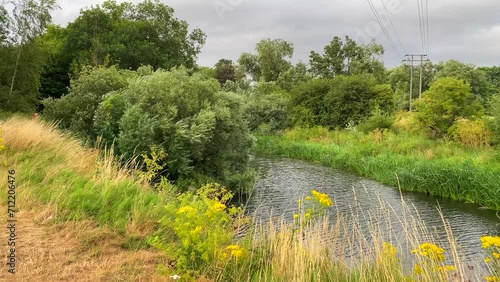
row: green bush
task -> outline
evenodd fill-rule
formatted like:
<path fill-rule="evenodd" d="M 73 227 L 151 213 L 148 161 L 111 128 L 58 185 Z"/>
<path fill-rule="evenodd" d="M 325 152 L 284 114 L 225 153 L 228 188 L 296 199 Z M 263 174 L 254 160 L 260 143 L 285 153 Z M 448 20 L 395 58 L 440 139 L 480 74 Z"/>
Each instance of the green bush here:
<path fill-rule="evenodd" d="M 308 127 L 316 125 L 321 125 L 321 117 L 326 111 L 324 103 L 324 97 L 330 90 L 330 80 L 326 79 L 314 79 L 310 81 L 299 85 L 291 90 L 291 95 L 292 117 L 291 117 L 293 125 L 304 127 Z"/>
<path fill-rule="evenodd" d="M 261 82 L 251 94 L 247 96 L 248 101 L 245 105 L 245 117 L 251 130 L 257 130 L 261 125 L 265 124 L 270 127 L 270 132 L 274 132 L 283 130 L 289 126 L 289 93 L 272 83 Z"/>
<path fill-rule="evenodd" d="M 492 133 L 488 128 L 484 120 L 473 120 L 461 119 L 456 121 L 452 127 L 447 132 L 457 141 L 469 147 L 476 148 L 481 148 L 489 146 L 492 137 Z"/>
<path fill-rule="evenodd" d="M 500 94 L 497 94 L 492 96 L 489 101 L 489 105 L 488 110 L 489 114 L 491 117 L 488 121 L 487 125 L 492 132 L 493 136 L 493 140 L 492 140 L 495 144 L 499 144 L 500 142 Z"/>
<path fill-rule="evenodd" d="M 367 133 L 371 132 L 376 129 L 390 129 L 392 126 L 394 122 L 394 117 L 384 112 L 383 112 L 378 108 L 376 108 L 372 113 L 370 117 L 364 122 L 360 124 L 359 123 L 358 129 L 363 132 Z"/>
<path fill-rule="evenodd" d="M 150 146 L 155 145 L 163 149 L 168 156 L 166 160 L 166 170 L 170 179 L 176 180 L 182 177 L 189 177 L 196 174 L 203 174 L 213 177 L 227 185 L 235 178 L 246 173 L 250 147 L 253 141 L 243 117 L 243 98 L 236 94 L 221 92 L 218 82 L 214 79 L 206 79 L 197 75 L 189 76 L 186 70 L 175 70 L 170 72 L 158 71 L 149 76 L 139 77 L 130 80 L 129 85 L 121 94 L 127 109 L 120 120 L 120 131 L 117 141 L 118 147 L 121 152 L 128 156 L 140 154 L 147 152 Z"/>
<path fill-rule="evenodd" d="M 320 79 L 316 79 L 301 85 L 293 89 L 291 94 L 292 118 L 294 125 L 299 126 L 310 126 L 319 125 L 331 128 L 344 128 L 349 124 L 358 124 L 368 118 L 372 110 L 378 108 L 391 113 L 394 109 L 394 94 L 390 85 L 379 85 L 373 77 L 368 75 L 352 75 L 350 76 L 338 76 L 330 80 Z"/>
<path fill-rule="evenodd" d="M 225 265 L 229 258 L 240 259 L 245 255 L 245 250 L 237 245 L 231 245 L 235 235 L 233 229 L 236 219 L 242 215 L 242 208 L 227 206 L 233 195 L 223 187 L 217 184 L 208 184 L 201 188 L 195 193 L 184 193 L 179 196 L 176 201 L 171 201 L 165 208 L 165 215 L 160 221 L 160 228 L 156 235 L 151 241 L 152 245 L 163 251 L 170 257 L 176 260 L 176 266 L 180 271 L 191 272 L 196 275 L 209 266 L 214 270 Z"/>
<path fill-rule="evenodd" d="M 117 153 L 124 155 L 126 159 L 137 156 L 149 153 L 152 146 L 161 149 L 168 155 L 164 161 L 164 176 L 173 181 L 204 175 L 233 188 L 235 183 L 242 185 L 252 178 L 248 170 L 249 151 L 254 141 L 244 119 L 244 98 L 240 95 L 221 91 L 217 80 L 207 78 L 197 73 L 190 76 L 185 69 L 152 72 L 150 68 L 144 67 L 135 72 L 101 68 L 92 69 L 73 82 L 71 92 L 59 100 L 47 100 L 45 113 L 49 118 L 60 120 L 62 128 L 67 128 L 93 141 L 98 136 L 102 136 L 103 141 L 108 144 L 115 143 Z"/>
<path fill-rule="evenodd" d="M 425 125 L 432 128 L 439 135 L 446 133 L 456 120 L 460 118 L 473 118 L 482 116 L 484 113 L 484 109 L 473 94 L 470 85 L 462 80 L 447 77 L 437 79 L 431 86 L 429 90 L 423 93 L 421 101 L 417 103 L 418 117 Z"/>
<path fill-rule="evenodd" d="M 133 72 L 120 70 L 115 67 L 107 68 L 100 67 L 96 68 L 88 68 L 81 73 L 78 79 L 72 81 L 70 92 L 59 99 L 48 98 L 43 101 L 45 108 L 43 114 L 49 119 L 59 122 L 59 126 L 65 129 L 69 129 L 81 137 L 87 138 L 93 142 L 98 135 L 94 127 L 94 120 L 96 111 L 106 94 L 127 87 L 127 79 L 135 74 Z"/>

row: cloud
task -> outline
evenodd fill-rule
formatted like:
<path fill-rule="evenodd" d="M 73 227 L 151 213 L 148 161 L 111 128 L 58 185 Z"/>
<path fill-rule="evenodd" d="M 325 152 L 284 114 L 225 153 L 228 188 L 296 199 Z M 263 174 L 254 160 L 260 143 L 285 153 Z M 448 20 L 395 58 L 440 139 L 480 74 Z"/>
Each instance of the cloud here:
<path fill-rule="evenodd" d="M 295 48 L 294 61 L 307 61 L 311 50 L 321 52 L 334 36 L 348 35 L 355 38 L 358 33 L 371 28 L 376 30 L 376 21 L 367 1 L 308 0 L 162 0 L 162 2 L 174 8 L 176 17 L 187 21 L 191 28 L 200 27 L 207 35 L 207 42 L 199 56 L 199 65 L 213 66 L 221 57 L 236 60 L 242 52 L 254 52 L 255 44 L 263 38 L 280 38 L 292 42 Z M 498 65 L 500 61 L 500 54 L 497 50 L 500 44 L 498 12 L 500 8 L 500 3 L 496 0 L 471 1 L 467 0 L 452 0 L 432 1 L 424 0 L 429 2 L 429 58 L 435 62 L 453 58 L 465 62 L 480 65 Z M 418 54 L 423 52 L 420 33 L 417 1 L 409 0 L 383 0 L 390 12 L 392 22 L 401 40 L 401 45 L 392 27 L 384 16 L 386 28 L 398 50 L 399 55 L 393 50 L 382 30 L 373 34 L 377 42 L 383 45 L 386 51 L 384 58 L 387 67 L 399 65 L 405 52 Z M 76 18 L 81 8 L 104 2 L 96 0 L 87 1 L 83 4 L 70 0 L 60 0 L 59 4 L 63 9 L 53 14 L 56 23 L 64 24 Z M 381 1 L 372 0 L 378 13 L 386 14 Z M 133 0 L 128 2 L 138 3 L 142 1 Z"/>

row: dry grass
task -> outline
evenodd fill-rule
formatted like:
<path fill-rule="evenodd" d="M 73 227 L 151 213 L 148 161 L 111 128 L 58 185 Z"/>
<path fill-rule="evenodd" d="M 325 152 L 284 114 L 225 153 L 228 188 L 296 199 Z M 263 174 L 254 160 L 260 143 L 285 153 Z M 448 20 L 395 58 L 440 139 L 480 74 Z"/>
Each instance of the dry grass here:
<path fill-rule="evenodd" d="M 120 246 L 126 241 L 125 237 L 105 227 L 100 227 L 91 220 L 51 224 L 52 215 L 55 214 L 54 208 L 36 211 L 20 211 L 17 215 L 17 272 L 14 280 L 12 274 L 7 273 L 5 263 L 0 275 L 0 281 L 168 281 L 165 276 L 158 274 L 155 270 L 157 265 L 164 262 L 164 255 L 154 250 L 125 250 Z M 7 242 L 7 232 L 0 232 L 0 242 Z M 0 209 L 6 210 L 5 204 Z M 3 215 L 2 222 L 7 221 Z"/>
<path fill-rule="evenodd" d="M 425 223 L 420 219 L 417 210 L 403 202 L 404 209 L 396 211 L 382 200 L 378 199 L 381 206 L 377 214 L 364 214 L 361 207 L 355 207 L 349 218 L 338 214 L 334 220 L 326 217 L 309 225 L 299 226 L 284 219 L 272 221 L 262 225 L 254 235 L 252 249 L 245 262 L 232 269 L 227 269 L 225 279 L 219 281 L 290 281 L 294 282 L 309 281 L 363 281 L 367 282 L 400 281 L 424 281 L 428 282 L 445 281 L 482 281 L 487 271 L 477 268 L 470 270 L 469 266 L 480 262 L 471 262 L 463 259 L 448 222 L 442 217 L 447 236 L 443 239 L 426 228 Z M 410 251 L 429 241 L 446 249 L 446 261 L 433 261 L 422 257 L 418 258 Z M 413 267 L 419 263 L 424 263 L 424 272 L 420 274 L 413 273 Z M 436 270 L 446 265 L 452 265 L 456 270 L 445 272 Z M 397 226 L 403 230 L 397 234 L 389 230 Z M 363 220 L 371 223 L 367 227 L 360 224 Z M 252 262 L 257 262 L 258 267 L 251 266 Z M 401 238 L 405 238 L 402 243 Z"/>
<path fill-rule="evenodd" d="M 139 247 L 131 247 L 130 240 L 135 238 L 143 243 L 147 236 L 155 230 L 159 212 L 163 206 L 158 204 L 162 198 L 155 193 L 133 174 L 132 170 L 122 166 L 114 157 L 111 149 L 105 152 L 85 147 L 77 140 L 57 130 L 54 124 L 49 124 L 43 121 L 17 117 L 13 117 L 4 121 L 0 121 L 0 128 L 6 149 L 0 153 L 0 160 L 8 163 L 7 167 L 0 168 L 0 179 L 6 184 L 8 170 L 15 169 L 16 175 L 17 238 L 16 246 L 17 258 L 17 273 L 14 280 L 7 273 L 7 265 L 0 273 L 0 281 L 168 281 L 168 276 L 160 275 L 156 269 L 159 264 L 165 264 L 165 255 L 155 250 Z M 7 212 L 6 201 L 1 201 L 0 209 L 6 212 L 0 213 L 0 221 L 6 222 Z M 0 232 L 0 242 L 7 242 L 8 232 Z M 101 213 L 95 214 L 96 208 L 104 213 L 109 213 L 107 218 Z M 104 206 L 91 206 L 98 201 Z M 123 206 L 122 202 L 130 201 L 129 206 Z M 5 188 L 1 188 L 2 194 L 7 195 Z M 2 262 L 6 262 L 5 256 Z"/>
<path fill-rule="evenodd" d="M 65 134 L 58 130 L 55 123 L 48 123 L 38 119 L 27 119 L 23 117 L 15 116 L 4 121 L 0 121 L 0 126 L 5 145 L 14 152 L 33 151 L 51 152 L 53 158 L 61 158 L 60 164 L 66 168 L 69 167 L 85 175 L 92 176 L 95 180 L 118 181 L 125 179 L 130 178 L 133 170 L 125 166 L 121 166 L 113 154 L 113 149 L 105 150 L 101 154 L 99 150 L 89 148 L 85 148 L 81 142 L 69 134 Z M 95 171 L 99 171 L 98 175 Z"/>

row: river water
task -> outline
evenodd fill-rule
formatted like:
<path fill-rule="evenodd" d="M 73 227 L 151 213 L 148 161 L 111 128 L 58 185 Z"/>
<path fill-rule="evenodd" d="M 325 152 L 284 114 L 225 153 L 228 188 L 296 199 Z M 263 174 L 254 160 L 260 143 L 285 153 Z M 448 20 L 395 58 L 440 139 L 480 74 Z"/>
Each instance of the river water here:
<path fill-rule="evenodd" d="M 334 201 L 335 205 L 330 212 L 330 219 L 333 223 L 341 216 L 345 218 L 354 218 L 360 229 L 365 231 L 369 235 L 373 228 L 374 223 L 387 241 L 393 242 L 407 251 L 411 249 L 405 229 L 407 227 L 409 218 L 419 218 L 434 237 L 426 239 L 438 243 L 446 249 L 449 245 L 448 237 L 443 223 L 443 217 L 448 222 L 458 247 L 458 251 L 464 259 L 477 262 L 482 260 L 484 253 L 481 247 L 480 237 L 486 235 L 500 235 L 500 220 L 495 211 L 481 209 L 475 205 L 462 203 L 419 193 L 401 192 L 396 188 L 383 185 L 375 181 L 366 179 L 347 172 L 338 170 L 307 162 L 279 157 L 258 157 L 252 162 L 259 172 L 259 179 L 256 184 L 255 190 L 249 199 L 247 205 L 247 213 L 265 221 L 271 218 L 279 217 L 292 221 L 293 215 L 297 209 L 297 199 L 307 195 L 314 189 L 320 192 L 328 194 Z M 442 216 L 437 209 L 441 210 Z"/>

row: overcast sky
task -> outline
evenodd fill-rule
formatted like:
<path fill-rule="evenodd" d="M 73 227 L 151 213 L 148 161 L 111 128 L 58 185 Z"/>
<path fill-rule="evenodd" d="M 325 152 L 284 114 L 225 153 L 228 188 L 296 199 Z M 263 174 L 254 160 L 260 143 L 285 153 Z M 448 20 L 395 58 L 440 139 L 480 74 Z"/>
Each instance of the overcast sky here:
<path fill-rule="evenodd" d="M 422 20 L 424 37 L 428 33 L 428 44 L 422 44 L 420 25 L 418 0 L 371 0 L 397 50 L 392 47 L 377 21 L 367 0 L 196 0 L 160 0 L 164 3 L 174 8 L 176 17 L 188 21 L 190 28 L 199 27 L 207 34 L 207 40 L 198 59 L 199 65 L 212 66 L 221 58 L 236 60 L 242 52 L 254 52 L 255 44 L 263 38 L 280 38 L 293 43 L 295 49 L 293 61 L 309 62 L 309 54 L 312 49 L 320 53 L 333 37 L 347 35 L 362 43 L 369 43 L 370 38 L 383 45 L 386 51 L 383 59 L 387 67 L 400 65 L 404 55 L 428 53 L 433 62 L 454 59 L 480 66 L 500 65 L 500 4 L 499 0 L 422 0 L 424 16 Z M 104 2 L 97 0 L 84 1 L 66 0 L 57 0 L 61 10 L 53 12 L 53 21 L 64 26 L 77 17 L 81 8 Z M 428 19 L 424 5 L 428 1 Z M 142 1 L 128 0 L 135 3 Z"/>

